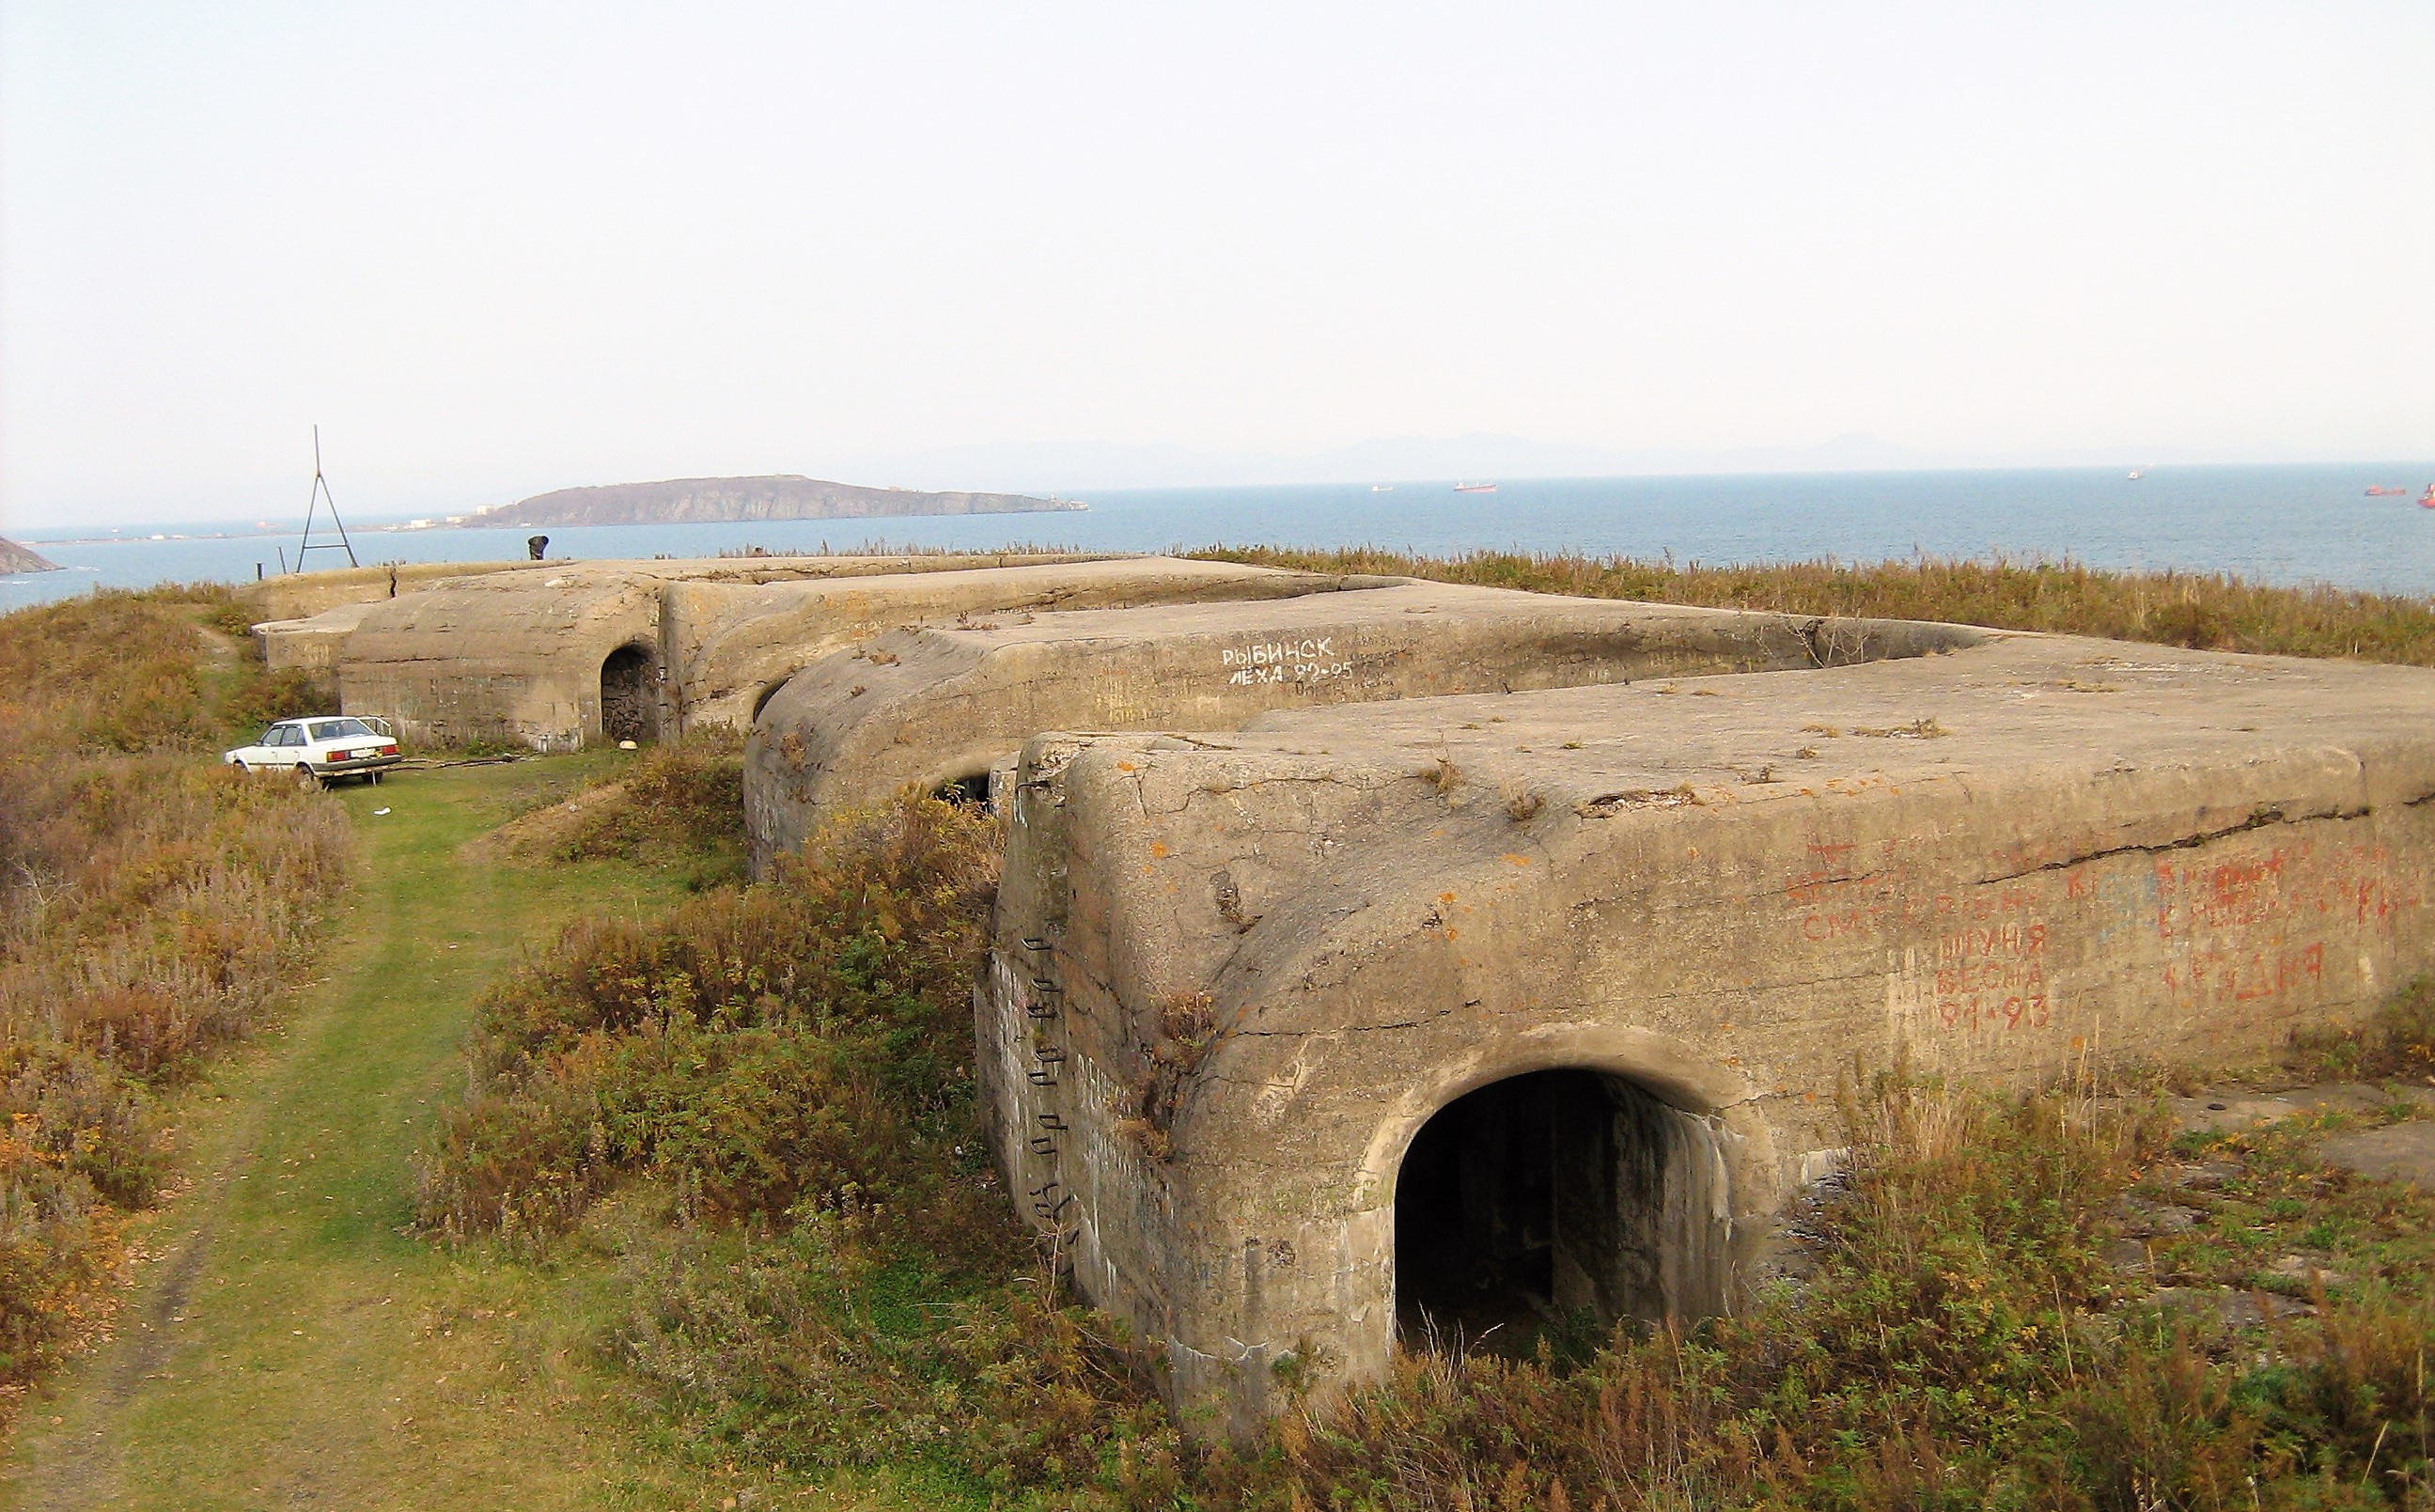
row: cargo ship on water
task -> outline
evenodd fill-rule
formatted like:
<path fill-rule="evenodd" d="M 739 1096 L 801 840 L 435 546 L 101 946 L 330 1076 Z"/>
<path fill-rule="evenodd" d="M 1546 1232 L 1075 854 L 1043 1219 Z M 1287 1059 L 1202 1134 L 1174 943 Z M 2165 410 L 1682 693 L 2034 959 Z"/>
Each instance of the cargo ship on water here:
<path fill-rule="evenodd" d="M 1457 481 L 1453 487 L 1453 491 L 1459 493 L 1492 493 L 1497 491 L 1497 485 L 1494 482 L 1470 482 Z"/>

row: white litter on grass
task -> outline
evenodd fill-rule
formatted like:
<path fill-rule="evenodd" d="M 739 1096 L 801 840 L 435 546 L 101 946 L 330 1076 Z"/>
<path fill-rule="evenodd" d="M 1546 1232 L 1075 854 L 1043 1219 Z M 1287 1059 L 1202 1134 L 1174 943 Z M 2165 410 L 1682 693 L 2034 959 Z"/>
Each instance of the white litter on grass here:
<path fill-rule="evenodd" d="M 373 811 L 373 816 L 387 816 L 392 811 L 389 808 L 385 807 Z"/>

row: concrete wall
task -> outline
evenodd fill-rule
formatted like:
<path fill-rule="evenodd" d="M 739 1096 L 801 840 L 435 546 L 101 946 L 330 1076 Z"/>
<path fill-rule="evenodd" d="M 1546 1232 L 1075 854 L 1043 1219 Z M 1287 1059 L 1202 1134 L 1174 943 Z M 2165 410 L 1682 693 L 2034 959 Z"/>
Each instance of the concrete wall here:
<path fill-rule="evenodd" d="M 544 578 L 525 573 L 453 583 L 370 607 L 337 655 L 341 709 L 389 718 L 406 740 L 418 743 L 504 742 L 547 750 L 571 750 L 599 740 L 601 672 L 604 661 L 622 645 L 643 646 L 653 660 L 652 681 L 656 687 L 661 583 L 633 573 L 569 570 Z"/>
<path fill-rule="evenodd" d="M 1298 595 L 1342 586 L 1344 578 L 1172 558 L 1142 558 L 1059 563 L 1031 562 L 925 573 L 910 578 L 856 578 L 767 584 L 689 581 L 669 584 L 665 601 L 666 655 L 684 728 L 750 728 L 765 700 L 799 670 L 888 630 L 995 615 L 1027 615 L 1068 610 L 1179 603 L 1209 599 L 1254 600 Z"/>
<path fill-rule="evenodd" d="M 896 628 L 1072 606 L 1136 605 L 1304 594 L 1345 586 L 1339 577 L 1166 558 L 1086 558 L 995 554 L 937 557 L 724 558 L 708 561 L 551 562 L 547 569 L 447 578 L 401 594 L 256 627 L 271 664 L 335 668 L 345 711 L 390 717 L 409 741 L 492 741 L 564 750 L 602 740 L 602 667 L 639 658 L 642 689 L 617 700 L 623 710 L 648 693 L 643 739 L 750 721 L 765 697 L 799 667 Z"/>
<path fill-rule="evenodd" d="M 1488 690 L 1506 691 L 1914 655 L 1975 643 L 1977 633 L 1961 627 L 1872 621 L 1823 621 L 1371 578 L 1279 601 L 1236 601 L 1044 614 L 1023 620 L 894 632 L 804 669 L 773 696 L 756 722 L 746 763 L 747 824 L 758 861 L 800 844 L 823 811 L 872 800 L 910 782 L 929 787 L 991 771 L 1039 730 L 1232 729 L 1270 711 Z"/>
<path fill-rule="evenodd" d="M 444 582 L 498 573 L 563 567 L 564 563 L 535 563 L 520 560 L 389 564 L 290 574 L 242 586 L 240 592 L 254 607 L 262 621 L 303 620 L 342 605 L 371 604 L 412 593 Z"/>
<path fill-rule="evenodd" d="M 294 670 L 334 673 L 347 640 L 371 607 L 371 603 L 339 605 L 306 618 L 268 621 L 252 625 L 251 633 L 268 667 L 272 671 Z"/>
<path fill-rule="evenodd" d="M 1270 1363 L 1313 1349 L 1341 1381 L 1376 1377 L 1395 1337 L 1394 1200 L 1404 1151 L 1429 1117 L 1470 1090 L 1542 1068 L 1584 1068 L 1618 1076 L 1715 1131 L 1730 1263 L 1840 1135 L 1831 1109 L 1838 1078 L 1857 1062 L 2018 1085 L 2127 1057 L 2236 1063 L 2271 1051 L 2298 1022 L 2357 1016 L 2435 958 L 2435 674 L 2008 636 L 1950 655 L 1849 667 L 1271 713 L 1237 734 L 1041 736 L 1025 748 L 990 964 L 976 996 L 981 1071 L 1000 1158 L 1029 1217 L 1062 1245 L 1084 1294 L 1166 1345 L 1177 1394 L 1242 1430 L 1265 1410 Z M 1216 1029 L 1160 1128 L 1137 1094 L 1173 1041 L 1170 1015 L 1203 1005 Z"/>

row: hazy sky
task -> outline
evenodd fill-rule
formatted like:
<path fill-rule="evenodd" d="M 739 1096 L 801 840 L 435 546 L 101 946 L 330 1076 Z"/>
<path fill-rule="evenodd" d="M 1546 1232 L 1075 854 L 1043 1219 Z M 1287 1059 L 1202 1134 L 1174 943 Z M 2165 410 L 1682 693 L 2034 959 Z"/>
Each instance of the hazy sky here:
<path fill-rule="evenodd" d="M 316 421 L 343 502 L 361 509 L 455 509 L 568 484 L 771 470 L 888 479 L 889 458 L 974 443 L 1170 443 L 1209 453 L 1291 455 L 1377 438 L 1492 432 L 1616 449 L 1806 446 L 1856 430 L 1930 451 L 2187 450 L 2230 458 L 2435 455 L 2435 4 L 1464 5 L 840 5 L 48 4 L 0 2 L 0 522 L 21 525 L 300 512 Z"/>

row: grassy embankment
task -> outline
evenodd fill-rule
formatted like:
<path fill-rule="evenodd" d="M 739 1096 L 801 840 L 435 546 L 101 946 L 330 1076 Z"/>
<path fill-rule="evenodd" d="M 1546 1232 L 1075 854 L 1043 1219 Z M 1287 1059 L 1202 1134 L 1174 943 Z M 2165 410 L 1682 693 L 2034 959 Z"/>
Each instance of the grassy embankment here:
<path fill-rule="evenodd" d="M 479 1248 L 445 1252 L 413 1236 L 410 1154 L 464 1078 L 458 1048 L 479 992 L 569 919 L 604 910 L 648 913 L 682 897 L 689 868 L 719 865 L 717 846 L 679 866 L 609 861 L 526 866 L 464 855 L 465 843 L 516 814 L 551 810 L 616 755 L 423 773 L 323 796 L 223 774 L 205 762 L 230 731 L 328 696 L 265 678 L 228 630 L 244 617 L 220 593 L 207 591 L 80 600 L 0 620 L 0 699 L 47 738 L 1 747 L 19 760 L 0 769 L 10 859 L 10 1097 L 79 1095 L 109 1112 L 43 1145 L 47 1121 L 14 1120 L 9 1238 L 16 1385 L 45 1372 L 19 1407 L 0 1503 L 31 1506 L 717 1505 L 767 1479 L 659 1452 L 595 1347 L 623 1307 L 614 1270 L 575 1253 L 544 1267 L 496 1263 Z M 114 997 L 94 990 L 98 966 L 130 959 L 170 995 L 150 1016 L 79 1034 Z M 229 937 L 250 942 L 246 971 L 196 983 L 181 948 Z M 140 1170 L 142 1185 L 95 1183 L 93 1167 Z M 586 842 L 595 850 L 631 850 L 609 820 Z M 260 936 L 238 927 L 267 917 L 281 928 Z"/>
<path fill-rule="evenodd" d="M 106 1312 L 130 1215 L 151 1204 L 171 1173 L 158 1100 L 214 1048 L 245 1037 L 280 987 L 302 967 L 320 908 L 346 874 L 348 836 L 334 807 L 244 781 L 198 760 L 229 727 L 282 713 L 312 691 L 295 679 L 267 677 L 228 633 L 243 625 L 227 594 L 100 595 L 11 614 L 0 624 L 0 1387 L 18 1390 Z"/>

